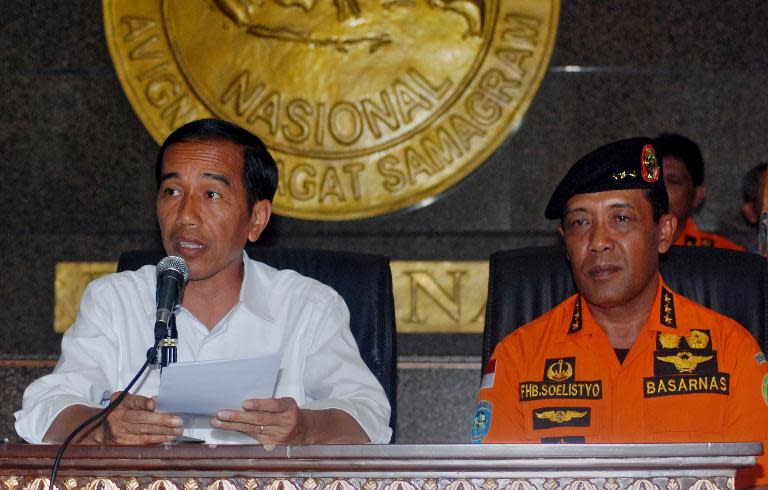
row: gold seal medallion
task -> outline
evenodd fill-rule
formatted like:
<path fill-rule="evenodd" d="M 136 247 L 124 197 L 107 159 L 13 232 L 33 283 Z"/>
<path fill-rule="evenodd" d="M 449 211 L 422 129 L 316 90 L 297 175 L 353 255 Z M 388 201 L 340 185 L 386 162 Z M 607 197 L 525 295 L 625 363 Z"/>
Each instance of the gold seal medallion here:
<path fill-rule="evenodd" d="M 154 139 L 160 142 L 175 128 L 194 119 L 213 116 L 235 122 L 263 138 L 279 164 L 280 176 L 274 207 L 279 214 L 305 219 L 340 220 L 369 217 L 420 204 L 452 186 L 485 161 L 521 121 L 548 67 L 559 18 L 559 0 L 103 0 L 106 39 L 119 79 L 132 106 Z"/>
<path fill-rule="evenodd" d="M 642 151 L 641 163 L 643 179 L 647 182 L 652 183 L 658 180 L 660 172 L 659 173 L 660 167 L 653 146 L 649 145 L 645 145 Z"/>

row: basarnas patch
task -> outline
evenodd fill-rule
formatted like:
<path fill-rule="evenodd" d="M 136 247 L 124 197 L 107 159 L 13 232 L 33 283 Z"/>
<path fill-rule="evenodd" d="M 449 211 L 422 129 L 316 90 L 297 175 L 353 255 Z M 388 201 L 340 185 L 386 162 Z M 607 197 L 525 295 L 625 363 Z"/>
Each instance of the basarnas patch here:
<path fill-rule="evenodd" d="M 471 442 L 476 444 L 478 443 L 482 443 L 489 430 L 492 416 L 492 405 L 489 401 L 481 400 L 477 406 L 473 418 L 472 425 Z"/>
<path fill-rule="evenodd" d="M 645 398 L 650 398 L 654 397 L 706 393 L 725 395 L 729 395 L 729 385 L 730 377 L 728 373 L 716 373 L 709 375 L 681 375 L 657 377 L 648 377 L 644 378 L 643 394 Z"/>

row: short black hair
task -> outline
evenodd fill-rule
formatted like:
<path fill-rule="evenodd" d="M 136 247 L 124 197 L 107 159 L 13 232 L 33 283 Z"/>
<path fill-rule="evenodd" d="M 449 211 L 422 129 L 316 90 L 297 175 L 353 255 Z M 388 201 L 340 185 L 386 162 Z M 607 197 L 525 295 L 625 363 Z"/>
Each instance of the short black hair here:
<path fill-rule="evenodd" d="M 667 193 L 665 188 L 654 187 L 647 189 L 645 193 L 652 206 L 653 216 L 653 222 L 658 224 L 661 217 L 669 212 L 669 202 Z"/>
<path fill-rule="evenodd" d="M 264 199 L 272 201 L 277 188 L 278 172 L 276 163 L 261 139 L 250 132 L 230 122 L 213 118 L 208 118 L 190 122 L 179 127 L 168 136 L 159 149 L 156 161 L 156 182 L 158 189 L 161 183 L 164 154 L 171 145 L 184 142 L 226 141 L 240 146 L 243 151 L 243 181 L 248 197 L 248 207 L 249 213 L 256 202 Z"/>
<path fill-rule="evenodd" d="M 677 158 L 683 162 L 692 178 L 695 187 L 702 186 L 704 180 L 704 161 L 700 150 L 697 144 L 692 140 L 679 134 L 671 133 L 661 133 L 655 139 L 653 144 L 658 154 L 662 161 L 662 166 L 665 157 L 670 156 Z"/>
<path fill-rule="evenodd" d="M 759 192 L 759 186 L 762 184 L 760 175 L 768 169 L 768 162 L 763 162 L 756 165 L 745 174 L 742 180 L 742 197 L 744 203 L 752 203 L 757 199 Z"/>

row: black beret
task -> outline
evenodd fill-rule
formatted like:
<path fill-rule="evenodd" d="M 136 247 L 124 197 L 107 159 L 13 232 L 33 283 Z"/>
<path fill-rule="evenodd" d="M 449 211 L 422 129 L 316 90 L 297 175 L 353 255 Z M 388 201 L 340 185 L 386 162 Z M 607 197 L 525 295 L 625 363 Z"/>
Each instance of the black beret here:
<path fill-rule="evenodd" d="M 612 142 L 589 153 L 574 164 L 556 187 L 546 208 L 545 217 L 550 220 L 561 219 L 566 204 L 573 195 L 625 189 L 650 189 L 657 188 L 663 191 L 666 197 L 666 190 L 661 174 L 662 170 L 661 163 L 655 152 L 652 138 L 641 137 Z"/>

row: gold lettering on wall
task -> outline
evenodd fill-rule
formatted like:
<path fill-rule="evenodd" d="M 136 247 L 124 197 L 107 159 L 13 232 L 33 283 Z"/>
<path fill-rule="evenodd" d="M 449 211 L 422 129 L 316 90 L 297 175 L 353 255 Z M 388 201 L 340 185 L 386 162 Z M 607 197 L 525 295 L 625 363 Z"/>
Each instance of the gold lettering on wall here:
<path fill-rule="evenodd" d="M 483 328 L 488 278 L 488 263 L 484 261 L 392 261 L 391 265 L 397 329 L 399 333 L 481 333 Z M 86 287 L 92 280 L 116 270 L 116 262 L 60 262 L 56 264 L 55 281 L 54 332 L 63 333 L 75 320 L 81 299 Z"/>
<path fill-rule="evenodd" d="M 488 278 L 488 263 L 484 261 L 393 261 L 391 265 L 395 303 L 397 330 L 401 333 L 481 333 L 483 328 Z"/>

